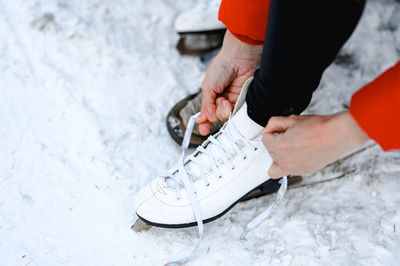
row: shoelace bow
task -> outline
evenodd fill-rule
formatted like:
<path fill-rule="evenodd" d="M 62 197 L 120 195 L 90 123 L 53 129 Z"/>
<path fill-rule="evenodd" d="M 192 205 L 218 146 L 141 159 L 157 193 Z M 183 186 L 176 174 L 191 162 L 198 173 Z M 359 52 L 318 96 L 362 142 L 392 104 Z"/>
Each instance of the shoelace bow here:
<path fill-rule="evenodd" d="M 198 228 L 199 237 L 195 246 L 187 256 L 179 260 L 165 264 L 168 266 L 173 266 L 185 264 L 193 258 L 199 246 L 203 236 L 203 220 L 201 215 L 200 208 L 193 182 L 188 173 L 185 164 L 190 161 L 199 165 L 204 169 L 211 169 L 220 174 L 217 164 L 217 158 L 200 145 L 197 149 L 197 152 L 206 154 L 209 159 L 210 165 L 209 167 L 203 162 L 192 155 L 188 156 L 186 160 L 185 159 L 186 152 L 189 146 L 190 140 L 195 123 L 195 120 L 199 114 L 198 113 L 190 117 L 181 147 L 182 151 L 179 161 L 177 174 L 172 174 L 167 177 L 170 178 L 175 182 L 175 189 L 177 193 L 177 198 L 180 198 L 180 191 L 183 186 L 186 189 L 188 197 L 192 205 Z M 256 227 L 273 212 L 277 205 L 282 200 L 287 188 L 287 177 L 285 176 L 280 181 L 281 185 L 274 200 L 267 209 L 258 215 L 245 225 L 245 229 L 240 239 L 244 239 L 248 232 Z M 231 118 L 230 117 L 225 129 L 222 129 L 219 134 L 223 134 L 229 141 L 231 148 L 238 154 L 242 155 L 245 160 L 245 155 L 237 145 L 240 142 L 245 145 L 251 145 L 252 141 L 247 140 L 243 137 L 239 139 L 234 137 L 230 134 L 230 130 L 239 131 L 234 128 L 230 122 Z M 224 163 L 234 168 L 234 167 L 230 162 L 226 153 L 228 148 L 213 136 L 209 136 L 208 141 L 218 147 L 221 152 L 218 154 L 221 156 Z M 205 179 L 205 175 L 202 175 L 201 179 L 205 180 L 207 186 L 209 181 Z"/>

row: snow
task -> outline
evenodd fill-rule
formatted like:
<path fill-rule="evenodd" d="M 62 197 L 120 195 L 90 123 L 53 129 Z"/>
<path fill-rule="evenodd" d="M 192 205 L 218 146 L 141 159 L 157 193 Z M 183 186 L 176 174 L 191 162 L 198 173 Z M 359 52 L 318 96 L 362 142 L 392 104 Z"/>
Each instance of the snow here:
<path fill-rule="evenodd" d="M 197 58 L 180 56 L 174 47 L 178 38 L 173 31 L 173 21 L 178 13 L 194 5 L 194 0 L 126 0 L 104 1 L 96 0 L 76 1 L 14 0 L 0 2 L 0 213 L 0 265 L 161 265 L 188 253 L 197 240 L 197 229 L 171 230 L 155 228 L 137 234 L 130 229 L 136 218 L 133 207 L 136 193 L 140 187 L 172 166 L 179 155 L 180 149 L 169 137 L 165 125 L 165 115 L 177 100 L 197 90 L 206 69 Z M 239 240 L 244 224 L 267 206 L 273 195 L 241 203 L 222 218 L 205 226 L 205 235 L 196 258 L 190 265 L 398 265 L 400 242 L 400 151 L 383 153 L 377 145 L 369 143 L 364 151 L 342 162 L 336 163 L 304 179 L 302 184 L 288 190 L 284 200 L 271 217 L 250 233 L 244 241 Z M 343 110 L 348 103 L 352 93 L 377 76 L 400 58 L 400 4 L 393 0 L 371 0 L 355 33 L 342 51 L 349 63 L 335 63 L 327 70 L 307 112 L 327 114 Z M 328 180 L 343 173 L 349 173 L 338 179 Z"/>

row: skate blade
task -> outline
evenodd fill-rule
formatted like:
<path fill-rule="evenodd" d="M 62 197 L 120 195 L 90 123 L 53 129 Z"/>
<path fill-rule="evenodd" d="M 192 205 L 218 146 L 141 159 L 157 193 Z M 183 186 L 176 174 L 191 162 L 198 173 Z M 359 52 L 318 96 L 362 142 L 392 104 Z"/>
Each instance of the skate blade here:
<path fill-rule="evenodd" d="M 140 219 L 137 219 L 135 223 L 132 225 L 131 229 L 136 232 L 140 232 L 150 230 L 148 229 L 152 228 L 152 226 L 147 224 Z"/>
<path fill-rule="evenodd" d="M 180 35 L 222 35 L 220 34 L 224 35 L 226 31 L 226 28 L 222 28 L 220 29 L 207 30 L 191 31 L 178 31 L 176 32 Z"/>
<path fill-rule="evenodd" d="M 249 193 L 242 201 L 246 201 L 257 198 L 267 195 L 274 194 L 279 188 L 279 186 L 276 187 L 276 188 L 268 192 L 265 192 L 260 189 L 256 189 Z M 288 188 L 290 188 L 294 185 L 302 182 L 303 180 L 304 179 L 300 176 L 290 176 L 288 180 Z"/>
<path fill-rule="evenodd" d="M 202 34 L 197 34 L 195 35 L 182 35 L 176 46 L 177 50 L 183 55 L 193 55 L 197 56 L 209 53 L 221 47 L 222 45 L 224 34 L 214 34 L 210 35 Z"/>

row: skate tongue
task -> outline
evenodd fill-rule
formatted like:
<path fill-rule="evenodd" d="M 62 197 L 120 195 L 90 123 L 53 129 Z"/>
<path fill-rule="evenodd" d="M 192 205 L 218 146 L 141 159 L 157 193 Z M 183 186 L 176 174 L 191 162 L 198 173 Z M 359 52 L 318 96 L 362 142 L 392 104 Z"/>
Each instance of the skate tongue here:
<path fill-rule="evenodd" d="M 261 133 L 263 127 L 258 124 L 255 122 L 248 116 L 247 111 L 247 105 L 248 104 L 244 103 L 237 112 L 233 115 L 232 120 L 232 122 L 240 133 L 241 134 L 247 139 L 249 139 L 249 140 L 254 138 Z M 232 135 L 236 137 L 240 136 L 236 136 L 237 132 L 231 131 Z"/>

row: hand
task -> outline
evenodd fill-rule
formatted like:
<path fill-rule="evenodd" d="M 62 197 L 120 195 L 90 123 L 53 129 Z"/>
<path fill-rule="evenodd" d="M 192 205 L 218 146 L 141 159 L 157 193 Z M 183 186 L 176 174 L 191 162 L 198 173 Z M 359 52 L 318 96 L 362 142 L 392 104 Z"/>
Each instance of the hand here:
<path fill-rule="evenodd" d="M 276 178 L 291 174 L 309 174 L 336 160 L 341 156 L 359 147 L 369 139 L 348 112 L 327 116 L 303 116 L 277 117 L 272 117 L 263 131 L 263 142 L 273 160 L 273 162 L 269 170 L 269 177 Z"/>
<path fill-rule="evenodd" d="M 245 81 L 253 75 L 260 60 L 262 50 L 262 46 L 257 46 L 249 45 L 239 40 L 228 31 L 225 34 L 223 45 L 220 52 L 213 61 L 206 73 L 202 86 L 203 98 L 202 102 L 201 113 L 196 121 L 199 125 L 199 130 L 202 135 L 207 135 L 210 133 L 211 123 L 227 120 L 236 102 Z"/>

